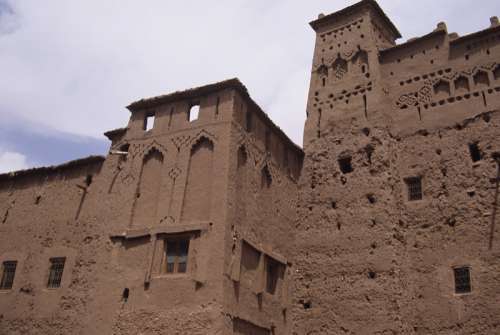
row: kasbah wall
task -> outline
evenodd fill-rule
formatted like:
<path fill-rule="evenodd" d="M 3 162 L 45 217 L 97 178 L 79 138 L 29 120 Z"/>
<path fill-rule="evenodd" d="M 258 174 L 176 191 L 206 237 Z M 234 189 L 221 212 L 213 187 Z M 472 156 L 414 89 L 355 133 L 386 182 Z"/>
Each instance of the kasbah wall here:
<path fill-rule="evenodd" d="M 494 16 L 488 29 L 461 37 L 448 31 L 444 22 L 428 35 L 395 45 L 401 35 L 374 0 L 365 0 L 310 23 L 316 34 L 303 149 L 295 145 L 263 112 L 237 79 L 134 102 L 128 106 L 131 116 L 128 126 L 105 133 L 112 143 L 107 157 L 94 156 L 60 165 L 0 175 L 0 334 L 243 334 L 247 335 L 314 334 L 500 334 L 500 281 L 498 211 L 500 172 L 500 25 Z"/>

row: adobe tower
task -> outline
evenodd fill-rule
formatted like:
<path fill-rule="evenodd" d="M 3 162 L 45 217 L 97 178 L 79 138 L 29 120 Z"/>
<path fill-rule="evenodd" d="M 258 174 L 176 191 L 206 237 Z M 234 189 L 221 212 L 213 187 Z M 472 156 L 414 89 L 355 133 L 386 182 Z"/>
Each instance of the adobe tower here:
<path fill-rule="evenodd" d="M 349 7 L 311 22 L 316 38 L 304 136 L 305 158 L 299 188 L 299 205 L 293 261 L 294 273 L 292 334 L 495 334 L 499 332 L 498 298 L 500 294 L 499 250 L 497 220 L 500 143 L 500 27 L 496 18 L 492 18 L 490 28 L 464 37 L 448 33 L 444 22 L 429 34 L 398 45 L 394 42 L 401 35 L 375 1 L 365 0 Z"/>

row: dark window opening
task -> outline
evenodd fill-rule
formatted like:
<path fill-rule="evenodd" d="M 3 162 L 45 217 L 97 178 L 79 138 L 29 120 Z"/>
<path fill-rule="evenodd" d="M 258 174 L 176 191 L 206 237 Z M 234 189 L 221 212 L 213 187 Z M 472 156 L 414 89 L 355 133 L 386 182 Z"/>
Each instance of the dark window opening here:
<path fill-rule="evenodd" d="M 147 114 L 145 118 L 144 117 L 144 121 L 143 130 L 145 131 L 149 131 L 153 129 L 155 121 L 155 115 L 154 113 L 152 114 Z"/>
<path fill-rule="evenodd" d="M 305 310 L 306 309 L 310 309 L 312 306 L 312 302 L 310 301 L 299 300 L 299 302 Z"/>
<path fill-rule="evenodd" d="M 422 182 L 421 177 L 410 177 L 412 178 L 407 178 L 405 181 L 407 185 L 408 196 L 408 200 L 411 201 L 421 200 L 423 198 L 422 191 Z"/>
<path fill-rule="evenodd" d="M 246 125 L 246 131 L 248 132 L 252 132 L 253 128 L 253 120 L 252 113 L 249 111 L 247 111 L 246 116 L 246 122 L 245 127 Z"/>
<path fill-rule="evenodd" d="M 189 238 L 185 237 L 180 237 L 176 238 L 167 238 L 165 241 L 165 249 L 166 263 L 165 272 L 169 274 L 178 273 L 186 273 L 187 271 L 188 254 L 189 246 Z"/>
<path fill-rule="evenodd" d="M 322 78 L 322 86 L 324 87 L 326 84 L 326 78 Z"/>
<path fill-rule="evenodd" d="M 273 259 L 267 256 L 266 283 L 266 292 L 270 294 L 275 294 L 279 279 L 283 277 L 285 269 L 284 270 L 284 265 Z"/>
<path fill-rule="evenodd" d="M 91 185 L 93 180 L 93 176 L 89 174 L 89 175 L 86 176 L 85 180 L 85 184 L 87 187 Z"/>
<path fill-rule="evenodd" d="M 343 157 L 338 160 L 339 165 L 340 169 L 343 174 L 347 174 L 353 172 L 352 161 L 351 163 L 352 159 L 351 157 Z"/>
<path fill-rule="evenodd" d="M 199 104 L 196 104 L 191 106 L 189 111 L 188 114 L 188 118 L 189 122 L 192 122 L 198 119 L 199 116 L 200 106 Z"/>
<path fill-rule="evenodd" d="M 482 158 L 482 154 L 480 149 L 479 148 L 478 143 L 471 143 L 467 146 L 469 146 L 469 150 L 472 161 L 475 162 L 480 161 Z"/>
<path fill-rule="evenodd" d="M 62 277 L 65 263 L 66 259 L 65 257 L 58 257 L 56 258 L 51 258 L 50 261 L 50 265 L 49 276 L 47 286 L 49 288 L 59 288 L 61 285 Z"/>
<path fill-rule="evenodd" d="M 275 294 L 278 283 L 278 280 L 282 271 L 282 264 L 269 257 L 267 257 L 267 261 L 266 282 L 266 291 L 271 294 Z"/>
<path fill-rule="evenodd" d="M 455 293 L 460 294 L 470 293 L 471 291 L 470 269 L 467 267 L 461 267 L 459 268 L 455 268 L 453 269 L 454 273 L 455 283 Z"/>
<path fill-rule="evenodd" d="M 3 264 L 3 271 L 1 280 L 0 285 L 0 290 L 8 290 L 12 289 L 17 265 L 17 261 L 4 261 Z"/>
<path fill-rule="evenodd" d="M 124 288 L 123 292 L 122 293 L 122 300 L 126 302 L 127 302 L 127 299 L 128 301 L 130 291 L 129 288 Z"/>

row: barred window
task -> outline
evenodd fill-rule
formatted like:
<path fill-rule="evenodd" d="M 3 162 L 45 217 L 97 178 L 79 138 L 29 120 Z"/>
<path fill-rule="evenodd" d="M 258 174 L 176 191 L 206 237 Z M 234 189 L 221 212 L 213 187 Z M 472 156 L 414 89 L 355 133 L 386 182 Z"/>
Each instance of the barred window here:
<path fill-rule="evenodd" d="M 422 191 L 422 182 L 421 177 L 412 177 L 405 179 L 405 181 L 407 186 L 408 196 L 408 200 L 411 201 L 421 200 L 423 198 Z"/>
<path fill-rule="evenodd" d="M 62 277 L 65 263 L 66 259 L 65 257 L 57 257 L 55 258 L 51 258 L 50 261 L 50 265 L 49 276 L 47 286 L 49 288 L 59 288 L 61 285 Z"/>
<path fill-rule="evenodd" d="M 455 293 L 460 294 L 470 293 L 471 291 L 470 269 L 467 267 L 461 267 L 459 268 L 454 268 L 455 288 Z"/>
<path fill-rule="evenodd" d="M 3 271 L 1 280 L 0 285 L 0 289 L 3 290 L 8 290 L 12 289 L 13 284 L 17 265 L 17 261 L 4 261 L 3 264 Z"/>
<path fill-rule="evenodd" d="M 166 265 L 164 270 L 167 274 L 180 273 L 186 273 L 187 271 L 188 254 L 189 244 L 189 237 L 178 237 L 176 238 L 167 238 L 165 241 L 165 253 Z"/>

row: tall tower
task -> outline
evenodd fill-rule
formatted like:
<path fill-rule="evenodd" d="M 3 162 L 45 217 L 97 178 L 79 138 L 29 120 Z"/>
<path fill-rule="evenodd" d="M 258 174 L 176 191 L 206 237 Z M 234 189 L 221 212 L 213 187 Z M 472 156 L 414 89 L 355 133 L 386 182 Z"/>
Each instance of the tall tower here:
<path fill-rule="evenodd" d="M 332 122 L 336 124 L 345 120 L 355 119 L 360 122 L 372 117 L 371 112 L 375 111 L 380 98 L 379 94 L 380 68 L 378 57 L 379 50 L 395 45 L 395 40 L 401 37 L 397 29 L 387 17 L 375 1 L 365 0 L 337 12 L 327 15 L 320 14 L 317 20 L 309 23 L 316 33 L 316 39 L 307 109 L 307 118 L 303 144 L 307 148 L 328 132 Z"/>
<path fill-rule="evenodd" d="M 403 327 L 398 323 L 399 311 L 394 298 L 400 294 L 400 283 L 390 275 L 395 269 L 396 250 L 386 242 L 394 223 L 390 207 L 380 210 L 375 203 L 384 204 L 392 201 L 391 191 L 386 191 L 388 175 L 373 164 L 383 165 L 387 155 L 379 153 L 382 162 L 372 164 L 373 149 L 382 143 L 390 140 L 382 128 L 372 129 L 378 117 L 378 107 L 383 99 L 378 53 L 381 48 L 393 46 L 400 34 L 375 1 L 366 0 L 329 15 L 322 15 L 310 24 L 316 33 L 316 38 L 304 136 L 305 161 L 300 184 L 299 219 L 294 261 L 296 269 L 293 330 L 298 334 L 315 333 L 376 334 L 378 329 L 398 332 Z"/>
<path fill-rule="evenodd" d="M 500 76 L 498 32 L 500 28 L 497 18 L 492 18 L 490 28 L 462 37 L 448 33 L 445 23 L 441 23 L 427 35 L 396 45 L 395 41 L 401 35 L 374 0 L 363 0 L 349 7 L 311 22 L 316 38 L 304 136 L 305 159 L 299 186 L 298 220 L 293 258 L 294 272 L 292 334 L 389 334 L 498 333 L 498 320 L 494 299 L 500 293 L 498 266 L 490 260 L 499 252 L 496 240 L 495 215 L 498 205 L 499 137 Z"/>

